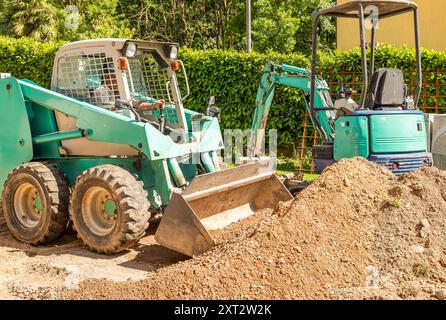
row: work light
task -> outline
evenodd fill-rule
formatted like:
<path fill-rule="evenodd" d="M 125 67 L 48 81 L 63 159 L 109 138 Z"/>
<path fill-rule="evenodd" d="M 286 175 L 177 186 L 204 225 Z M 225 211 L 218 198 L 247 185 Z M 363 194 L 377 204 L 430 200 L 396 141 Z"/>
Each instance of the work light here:
<path fill-rule="evenodd" d="M 135 56 L 137 52 L 137 45 L 134 43 L 127 43 L 124 49 L 124 52 L 126 57 L 131 58 Z"/>
<path fill-rule="evenodd" d="M 178 48 L 176 46 L 172 45 L 168 47 L 167 52 L 168 55 L 170 59 L 176 59 L 178 54 Z"/>

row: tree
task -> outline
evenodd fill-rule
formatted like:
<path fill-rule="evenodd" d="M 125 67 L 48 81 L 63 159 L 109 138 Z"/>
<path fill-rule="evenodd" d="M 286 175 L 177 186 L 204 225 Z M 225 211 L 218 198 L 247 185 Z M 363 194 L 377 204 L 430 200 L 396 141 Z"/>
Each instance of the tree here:
<path fill-rule="evenodd" d="M 200 48 L 220 48 L 224 49 L 232 47 L 237 41 L 236 36 L 231 27 L 232 18 L 237 15 L 239 8 L 239 4 L 245 2 L 243 0 L 131 0 L 129 1 L 121 1 L 120 11 L 125 14 L 128 20 L 132 21 L 136 27 L 136 34 L 139 38 L 178 42 L 183 45 Z"/>
<path fill-rule="evenodd" d="M 253 21 L 254 49 L 263 52 L 267 50 L 272 50 L 285 53 L 295 51 L 307 53 L 311 53 L 312 33 L 312 18 L 311 14 L 315 11 L 329 6 L 334 4 L 335 0 L 259 0 L 254 3 Z M 325 49 L 334 49 L 336 31 L 334 23 L 330 19 L 324 18 L 321 22 L 319 30 L 319 45 Z"/>
<path fill-rule="evenodd" d="M 8 0 L 2 1 L 1 26 L 3 33 L 14 37 L 21 37 L 26 36 L 41 41 L 55 40 L 59 37 L 58 18 L 59 10 L 48 0 Z"/>
<path fill-rule="evenodd" d="M 293 17 L 292 12 L 288 7 L 286 2 L 281 1 L 259 0 L 254 4 L 254 18 L 252 22 L 253 34 L 253 49 L 262 52 L 269 50 L 285 53 L 291 53 L 295 48 L 296 40 L 295 35 L 299 27 L 299 18 Z"/>
<path fill-rule="evenodd" d="M 67 0 L 54 0 L 58 7 L 63 10 L 62 20 L 60 18 L 60 24 L 62 39 L 71 41 L 83 39 L 116 37 L 130 38 L 134 35 L 134 31 L 130 26 L 130 21 L 126 19 L 125 15 L 119 12 L 119 7 L 121 3 L 119 0 L 78 0 L 74 2 L 77 9 L 76 13 L 66 11 L 67 6 L 72 5 L 73 1 Z M 76 18 L 78 23 L 77 28 L 66 28 L 64 20 L 72 18 L 70 15 L 77 14 Z"/>
<path fill-rule="evenodd" d="M 293 11 L 293 15 L 299 16 L 299 29 L 296 35 L 296 46 L 295 50 L 301 52 L 309 54 L 311 52 L 312 36 L 312 12 L 329 7 L 337 3 L 335 0 L 292 0 L 290 6 Z M 320 22 L 318 37 L 318 44 L 321 49 L 334 49 L 336 45 L 336 25 L 333 18 L 323 17 Z"/>

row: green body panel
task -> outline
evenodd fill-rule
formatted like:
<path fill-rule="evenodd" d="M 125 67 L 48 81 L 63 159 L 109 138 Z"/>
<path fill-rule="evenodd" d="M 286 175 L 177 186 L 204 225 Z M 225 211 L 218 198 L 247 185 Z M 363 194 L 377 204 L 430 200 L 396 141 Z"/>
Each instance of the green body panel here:
<path fill-rule="evenodd" d="M 2 191 L 4 182 L 13 169 L 22 164 L 31 161 L 33 157 L 33 148 L 30 124 L 28 117 L 26 104 L 20 88 L 18 80 L 10 77 L 0 80 L 0 119 L 1 123 L 0 138 L 0 192 Z"/>
<path fill-rule="evenodd" d="M 427 150 L 427 143 L 425 123 L 424 118 L 422 114 L 416 115 L 372 115 L 369 120 L 370 124 L 371 152 L 375 154 L 382 154 L 416 152 L 422 152 Z"/>
<path fill-rule="evenodd" d="M 74 185 L 77 177 L 84 171 L 93 167 L 106 164 L 112 164 L 120 166 L 132 172 L 138 180 L 143 181 L 144 187 L 148 192 L 148 198 L 151 204 L 155 207 L 168 204 L 173 186 L 170 180 L 169 172 L 167 168 L 164 164 L 165 160 L 155 161 L 150 161 L 146 159 L 141 160 L 136 157 L 121 158 L 101 157 L 83 157 L 81 158 L 72 157 L 65 158 L 46 160 L 51 163 L 61 168 L 68 180 L 70 186 Z M 179 164 L 184 176 L 189 183 L 198 173 L 196 165 L 192 164 Z"/>
<path fill-rule="evenodd" d="M 334 160 L 338 161 L 344 158 L 351 158 L 357 156 L 366 158 L 370 155 L 369 145 L 368 122 L 368 118 L 364 116 L 349 116 L 338 118 L 335 123 L 335 129 L 336 135 L 334 141 Z"/>

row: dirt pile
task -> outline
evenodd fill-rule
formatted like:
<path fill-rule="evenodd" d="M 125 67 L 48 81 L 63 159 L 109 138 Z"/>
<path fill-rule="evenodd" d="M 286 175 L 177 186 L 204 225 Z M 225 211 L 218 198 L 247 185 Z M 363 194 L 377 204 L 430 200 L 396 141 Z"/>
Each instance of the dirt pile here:
<path fill-rule="evenodd" d="M 387 198 L 373 214 L 376 228 L 369 254 L 376 261 L 369 271 L 371 284 L 369 288 L 341 291 L 335 292 L 331 297 L 346 298 L 426 299 L 431 298 L 446 299 L 446 172 L 433 168 L 424 168 L 420 171 L 409 173 L 395 179 L 388 190 Z"/>
<path fill-rule="evenodd" d="M 82 282 L 77 290 L 64 289 L 50 294 L 51 298 L 83 299 L 315 299 L 320 298 L 337 299 L 364 298 L 368 299 L 429 298 L 441 298 L 445 296 L 446 282 L 446 173 L 429 168 L 397 178 L 384 168 L 362 159 L 342 160 L 324 172 L 319 179 L 306 189 L 292 202 L 279 204 L 275 211 L 264 211 L 229 227 L 218 241 L 218 245 L 200 257 L 185 260 L 153 272 L 144 280 L 121 282 L 91 279 Z M 48 292 L 44 290 L 40 296 L 38 292 L 33 292 L 33 298 L 48 297 Z"/>

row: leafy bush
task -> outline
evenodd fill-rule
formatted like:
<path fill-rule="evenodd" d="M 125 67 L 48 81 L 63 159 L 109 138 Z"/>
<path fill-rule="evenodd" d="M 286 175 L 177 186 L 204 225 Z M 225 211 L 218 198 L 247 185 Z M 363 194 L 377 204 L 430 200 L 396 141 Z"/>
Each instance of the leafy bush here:
<path fill-rule="evenodd" d="M 0 37 L 0 71 L 9 73 L 18 78 L 27 78 L 48 88 L 50 84 L 54 57 L 62 43 L 47 43 L 39 42 L 26 38 L 14 39 L 6 37 Z"/>
<path fill-rule="evenodd" d="M 255 102 L 258 84 L 265 65 L 268 61 L 272 61 L 300 66 L 309 66 L 309 60 L 305 56 L 298 54 L 283 55 L 275 53 L 265 54 L 254 53 L 250 54 L 216 50 L 202 51 L 183 49 L 180 53 L 180 58 L 184 61 L 191 89 L 191 96 L 185 100 L 186 107 L 197 111 L 203 111 L 210 96 L 215 96 L 217 106 L 222 109 L 221 118 L 221 124 L 223 128 L 236 129 L 245 129 L 250 128 L 255 107 Z M 299 130 L 304 120 L 305 106 L 301 95 L 297 90 L 281 87 L 276 90 L 274 105 L 271 109 L 267 129 L 274 128 L 278 130 L 279 140 L 283 142 L 296 141 Z"/>

